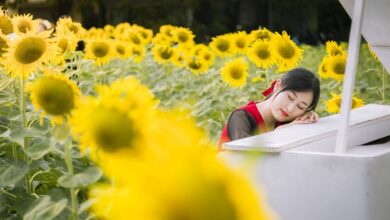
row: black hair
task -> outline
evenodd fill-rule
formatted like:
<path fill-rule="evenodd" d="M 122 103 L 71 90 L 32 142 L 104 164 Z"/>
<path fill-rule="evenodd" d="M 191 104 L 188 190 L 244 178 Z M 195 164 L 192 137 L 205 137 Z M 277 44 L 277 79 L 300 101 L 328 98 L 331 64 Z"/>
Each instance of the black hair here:
<path fill-rule="evenodd" d="M 318 103 L 320 94 L 320 83 L 317 77 L 310 71 L 306 69 L 302 68 L 296 68 L 292 70 L 291 70 L 284 75 L 281 79 L 282 90 L 278 93 L 289 90 L 301 92 L 308 91 L 312 91 L 313 93 L 313 98 L 312 103 L 308 106 L 307 111 L 310 111 L 315 109 Z"/>

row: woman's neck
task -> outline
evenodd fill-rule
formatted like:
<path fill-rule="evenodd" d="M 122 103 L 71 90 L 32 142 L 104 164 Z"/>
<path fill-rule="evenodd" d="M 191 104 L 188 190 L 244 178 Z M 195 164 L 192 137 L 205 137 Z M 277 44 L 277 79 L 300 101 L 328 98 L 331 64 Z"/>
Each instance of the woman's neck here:
<path fill-rule="evenodd" d="M 273 117 L 271 109 L 271 99 L 268 99 L 256 104 L 257 108 L 259 111 L 262 117 L 264 122 L 267 129 L 268 130 L 270 130 L 274 128 L 276 121 L 277 120 Z"/>

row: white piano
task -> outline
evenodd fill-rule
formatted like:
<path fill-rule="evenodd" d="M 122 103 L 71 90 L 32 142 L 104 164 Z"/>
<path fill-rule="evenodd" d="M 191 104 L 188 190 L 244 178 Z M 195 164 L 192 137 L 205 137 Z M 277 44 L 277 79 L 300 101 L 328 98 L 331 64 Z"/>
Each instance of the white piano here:
<path fill-rule="evenodd" d="M 352 93 L 353 89 L 361 34 L 363 35 L 386 68 L 390 73 L 390 0 L 339 0 L 352 19 L 347 61 L 346 74 L 343 87 L 343 97 L 341 109 L 341 114 L 321 118 L 318 123 L 306 125 L 295 125 L 259 135 L 226 143 L 223 146 L 224 151 L 218 155 L 221 160 L 225 160 L 230 166 L 246 171 L 256 187 L 261 188 L 265 195 L 267 202 L 282 220 L 390 220 L 390 105 L 370 104 L 354 110 L 350 111 Z"/>

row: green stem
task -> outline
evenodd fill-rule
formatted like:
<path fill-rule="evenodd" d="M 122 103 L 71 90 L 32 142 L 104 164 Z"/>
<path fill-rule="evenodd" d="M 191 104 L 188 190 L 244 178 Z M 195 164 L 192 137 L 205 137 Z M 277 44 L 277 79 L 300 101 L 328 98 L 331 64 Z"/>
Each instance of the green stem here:
<path fill-rule="evenodd" d="M 24 77 L 20 77 L 22 78 L 19 78 L 19 105 L 20 111 L 22 118 L 22 126 L 25 130 L 27 127 L 26 106 L 25 94 L 24 92 L 25 84 Z M 28 172 L 25 177 L 25 181 L 27 192 L 30 193 L 32 192 L 32 182 L 31 184 L 29 180 L 30 178 L 30 173 Z M 27 137 L 24 137 L 24 144 L 23 148 L 26 150 L 28 147 L 28 141 Z M 29 164 L 28 160 L 27 155 L 24 155 L 24 160 L 28 162 Z"/>
<path fill-rule="evenodd" d="M 69 138 L 65 143 L 65 160 L 69 174 L 73 175 L 74 173 L 72 161 L 72 157 L 71 153 L 72 149 L 72 140 Z M 72 208 L 72 212 L 73 220 L 78 220 L 78 202 L 76 194 L 75 188 L 70 188 L 70 192 Z"/>

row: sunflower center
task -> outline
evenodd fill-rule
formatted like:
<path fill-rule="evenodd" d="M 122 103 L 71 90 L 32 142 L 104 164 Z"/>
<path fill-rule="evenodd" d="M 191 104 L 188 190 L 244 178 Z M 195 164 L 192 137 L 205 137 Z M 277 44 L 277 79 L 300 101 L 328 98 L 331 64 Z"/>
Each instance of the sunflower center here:
<path fill-rule="evenodd" d="M 92 51 L 95 56 L 100 58 L 105 56 L 107 55 L 109 51 L 109 47 L 107 43 L 103 42 L 93 42 L 92 47 Z"/>
<path fill-rule="evenodd" d="M 130 33 L 130 37 L 129 35 L 131 41 L 135 44 L 137 44 L 137 45 L 141 43 L 141 41 L 139 37 L 135 34 L 134 33 Z"/>
<path fill-rule="evenodd" d="M 241 68 L 237 67 L 231 67 L 230 70 L 230 76 L 234 79 L 239 79 L 241 78 L 243 74 L 243 70 Z"/>
<path fill-rule="evenodd" d="M 29 64 L 33 63 L 42 57 L 46 49 L 46 42 L 42 39 L 33 37 L 29 37 L 20 42 L 16 47 L 14 55 L 15 55 L 16 60 L 20 63 L 25 64 Z"/>
<path fill-rule="evenodd" d="M 238 39 L 236 42 L 236 47 L 241 49 L 245 48 L 246 44 L 245 39 Z"/>
<path fill-rule="evenodd" d="M 58 116 L 70 113 L 74 106 L 74 94 L 72 88 L 61 80 L 56 79 L 52 78 L 43 78 L 37 82 L 37 87 L 36 87 L 38 102 L 42 109 L 49 114 Z"/>
<path fill-rule="evenodd" d="M 256 52 L 256 56 L 263 60 L 269 58 L 270 56 L 270 52 L 269 52 L 267 47 L 261 47 L 257 48 Z"/>
<path fill-rule="evenodd" d="M 79 30 L 79 29 L 76 24 L 72 24 L 68 26 L 69 30 L 75 34 L 77 34 Z"/>
<path fill-rule="evenodd" d="M 179 41 L 185 43 L 183 42 L 187 42 L 188 38 L 189 38 L 187 34 L 183 32 L 179 32 L 178 35 L 178 39 Z"/>
<path fill-rule="evenodd" d="M 93 133 L 94 138 L 96 142 L 97 146 L 108 152 L 113 152 L 122 148 L 131 147 L 137 134 L 137 133 L 134 127 L 134 123 L 129 119 L 127 115 L 116 110 L 110 109 L 101 108 L 96 111 L 95 115 L 95 119 Z"/>
<path fill-rule="evenodd" d="M 204 59 L 208 61 L 209 60 L 211 59 L 211 54 L 207 53 L 206 52 L 203 56 Z"/>
<path fill-rule="evenodd" d="M 62 39 L 58 42 L 58 46 L 61 50 L 61 54 L 65 53 L 67 50 L 69 46 L 68 40 L 66 39 Z"/>
<path fill-rule="evenodd" d="M 170 59 L 173 54 L 173 51 L 169 48 L 161 48 L 160 51 L 160 57 L 165 60 L 166 60 Z"/>
<path fill-rule="evenodd" d="M 219 51 L 223 52 L 227 52 L 229 49 L 230 45 L 229 41 L 225 39 L 220 39 L 222 40 L 219 40 L 216 46 Z"/>
<path fill-rule="evenodd" d="M 0 29 L 3 33 L 3 34 L 7 35 L 13 32 L 13 28 L 12 23 L 9 17 L 7 16 L 0 16 Z"/>
<path fill-rule="evenodd" d="M 343 62 L 339 62 L 335 63 L 335 64 L 333 68 L 334 72 L 337 74 L 343 75 L 345 72 L 345 63 Z"/>
<path fill-rule="evenodd" d="M 18 30 L 23 33 L 27 33 L 28 31 L 32 29 L 31 22 L 31 21 L 26 20 L 22 20 L 18 22 L 17 27 Z"/>
<path fill-rule="evenodd" d="M 286 59 L 289 59 L 293 57 L 295 53 L 295 49 L 294 48 L 290 43 L 286 42 L 281 42 L 279 46 L 278 51 L 281 56 Z"/>
<path fill-rule="evenodd" d="M 202 67 L 201 66 L 200 62 L 195 61 L 191 61 L 188 66 L 192 69 L 194 70 L 198 70 Z"/>

